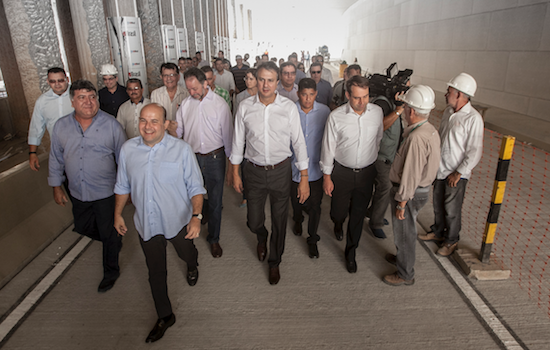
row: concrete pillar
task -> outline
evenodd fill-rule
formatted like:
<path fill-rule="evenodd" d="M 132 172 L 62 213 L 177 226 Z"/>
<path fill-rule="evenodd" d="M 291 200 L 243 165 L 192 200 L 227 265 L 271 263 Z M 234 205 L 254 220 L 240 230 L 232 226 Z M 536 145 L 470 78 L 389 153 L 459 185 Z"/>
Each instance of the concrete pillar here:
<path fill-rule="evenodd" d="M 195 19 L 193 7 L 193 0 L 182 0 L 183 4 L 185 23 L 187 31 L 189 47 L 189 56 L 194 57 L 196 51 L 195 36 L 195 29 L 196 31 L 195 23 Z"/>
<path fill-rule="evenodd" d="M 73 20 L 73 24 L 79 56 L 82 78 L 90 81 L 99 88 L 103 87 L 103 83 L 98 74 L 101 65 L 112 62 L 110 51 L 103 1 L 99 0 L 70 0 L 71 15 Z"/>
<path fill-rule="evenodd" d="M 11 40 L 13 47 L 13 53 L 10 64 L 2 67 L 6 79 L 8 91 L 11 110 L 13 111 L 13 122 L 15 131 L 21 134 L 27 134 L 28 126 L 36 99 L 44 92 L 49 89 L 47 82 L 47 70 L 53 66 L 63 67 L 54 19 L 50 0 L 4 0 L 3 4 L 9 33 L 2 31 L 2 35 L 6 34 L 11 35 Z M 15 93 L 22 93 L 21 101 L 11 97 Z M 19 83 L 17 77 L 11 69 L 19 70 Z M 3 51 L 8 48 L 3 46 Z"/>
<path fill-rule="evenodd" d="M 149 89 L 151 91 L 163 85 L 160 75 L 159 69 L 164 60 L 160 24 L 159 6 L 157 0 L 136 0 L 138 13 L 141 20 L 145 58 L 147 67 L 147 74 Z"/>

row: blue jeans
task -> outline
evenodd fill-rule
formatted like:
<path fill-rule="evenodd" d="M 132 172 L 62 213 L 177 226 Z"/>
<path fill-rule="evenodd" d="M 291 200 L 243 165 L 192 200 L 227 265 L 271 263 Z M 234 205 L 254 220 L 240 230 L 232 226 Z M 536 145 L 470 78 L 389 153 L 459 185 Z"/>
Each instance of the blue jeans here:
<path fill-rule="evenodd" d="M 444 180 L 436 180 L 434 184 L 433 197 L 433 203 L 435 222 L 431 227 L 432 230 L 437 237 L 445 238 L 445 243 L 449 244 L 453 244 L 459 241 L 461 226 L 461 213 L 465 191 L 468 179 L 460 179 L 456 187 L 450 187 L 446 179 Z"/>
<path fill-rule="evenodd" d="M 208 199 L 204 201 L 203 208 L 203 215 L 208 215 L 208 232 L 207 241 L 211 244 L 219 242 L 219 238 L 221 225 L 222 201 L 223 197 L 224 180 L 226 165 L 224 149 L 223 148 L 213 154 L 207 155 L 197 155 L 196 157 L 203 176 L 204 181 L 208 196 Z"/>
<path fill-rule="evenodd" d="M 394 242 L 397 250 L 396 257 L 396 264 L 399 277 L 408 280 L 412 280 L 414 276 L 415 252 L 417 237 L 416 221 L 418 213 L 427 202 L 430 188 L 426 187 L 422 188 L 420 187 L 416 189 L 413 199 L 408 201 L 405 207 L 404 220 L 398 220 L 395 214 L 396 210 L 397 202 L 394 198 L 396 193 L 399 188 L 395 185 L 390 192 L 392 208 L 392 222 L 394 237 Z"/>

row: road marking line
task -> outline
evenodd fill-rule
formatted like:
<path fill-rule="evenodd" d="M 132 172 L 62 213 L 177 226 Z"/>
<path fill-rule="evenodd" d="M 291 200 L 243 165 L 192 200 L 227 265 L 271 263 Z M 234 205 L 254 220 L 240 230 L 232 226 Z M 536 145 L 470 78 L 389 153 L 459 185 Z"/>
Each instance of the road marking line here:
<path fill-rule="evenodd" d="M 91 242 L 90 238 L 83 236 L 81 240 L 75 245 L 39 283 L 23 300 L 6 318 L 0 325 L 0 345 L 10 333 L 29 312 L 52 287 L 57 280 L 87 246 Z"/>
<path fill-rule="evenodd" d="M 441 265 L 460 289 L 486 323 L 493 331 L 496 336 L 502 343 L 506 349 L 515 350 L 520 350 L 524 349 L 515 339 L 480 297 L 476 291 L 474 290 L 448 258 L 439 256 L 435 253 L 434 255 Z"/>

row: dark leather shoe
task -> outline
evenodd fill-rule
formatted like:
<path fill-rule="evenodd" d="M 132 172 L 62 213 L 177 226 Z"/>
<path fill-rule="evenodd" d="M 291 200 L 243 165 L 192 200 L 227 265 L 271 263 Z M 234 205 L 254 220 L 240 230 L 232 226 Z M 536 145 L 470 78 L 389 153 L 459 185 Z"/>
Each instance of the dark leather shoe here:
<path fill-rule="evenodd" d="M 223 252 L 223 251 L 219 243 L 215 243 L 211 244 L 211 251 L 212 255 L 214 258 L 218 258 L 222 256 Z"/>
<path fill-rule="evenodd" d="M 342 241 L 343 239 L 343 231 L 341 226 L 335 225 L 334 228 L 334 232 L 335 236 L 338 241 Z"/>
<path fill-rule="evenodd" d="M 308 247 L 309 253 L 309 257 L 313 259 L 314 258 L 319 258 L 319 253 L 318 249 L 317 244 L 313 243 L 315 244 L 309 244 Z"/>
<path fill-rule="evenodd" d="M 357 265 L 355 259 L 347 259 L 346 257 L 346 267 L 348 272 L 351 273 L 356 273 L 357 271 Z"/>
<path fill-rule="evenodd" d="M 257 248 L 257 253 L 259 261 L 263 261 L 262 262 L 265 260 L 267 253 L 267 249 L 265 241 L 264 243 L 258 243 Z"/>
<path fill-rule="evenodd" d="M 278 283 L 280 279 L 279 267 L 270 267 L 269 270 L 269 283 L 272 285 L 274 285 Z"/>
<path fill-rule="evenodd" d="M 195 270 L 189 270 L 188 268 L 187 277 L 187 281 L 190 286 L 195 286 L 198 280 L 199 275 L 198 268 L 193 269 Z"/>
<path fill-rule="evenodd" d="M 393 265 L 396 265 L 396 255 L 388 253 L 387 255 L 386 253 L 385 260 L 388 262 Z"/>
<path fill-rule="evenodd" d="M 108 278 L 104 277 L 102 281 L 100 283 L 98 287 L 98 292 L 100 293 L 104 293 L 111 289 L 114 285 L 116 281 L 120 275 L 120 273 L 117 273 L 116 276 L 115 276 Z"/>
<path fill-rule="evenodd" d="M 302 223 L 300 222 L 295 222 L 294 227 L 294 234 L 297 236 L 301 236 L 303 231 L 302 230 Z"/>
<path fill-rule="evenodd" d="M 176 319 L 174 314 L 172 313 L 171 315 L 158 320 L 146 339 L 146 343 L 149 343 L 154 342 L 162 338 L 167 329 L 173 325 L 175 323 Z"/>
<path fill-rule="evenodd" d="M 373 234 L 376 238 L 383 239 L 388 238 L 383 230 L 384 229 L 376 228 L 371 228 L 371 230 Z"/>

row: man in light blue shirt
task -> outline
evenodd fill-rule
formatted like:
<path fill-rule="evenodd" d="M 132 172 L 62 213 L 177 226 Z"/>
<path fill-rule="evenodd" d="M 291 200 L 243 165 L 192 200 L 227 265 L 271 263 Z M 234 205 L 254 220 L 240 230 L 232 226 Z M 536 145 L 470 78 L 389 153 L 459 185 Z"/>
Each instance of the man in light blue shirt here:
<path fill-rule="evenodd" d="M 165 133 L 170 122 L 166 119 L 166 111 L 161 105 L 154 103 L 144 107 L 141 112 L 139 122 L 140 137 L 134 138 L 125 143 L 121 150 L 115 191 L 116 195 L 115 227 L 122 236 L 128 231 L 121 213 L 130 195 L 135 206 L 134 223 L 139 234 L 141 246 L 145 256 L 149 274 L 149 281 L 158 317 L 154 327 L 145 342 L 154 342 L 162 338 L 166 330 L 176 322 L 167 291 L 166 246 L 166 239 L 172 243 L 179 257 L 187 263 L 187 283 L 193 287 L 198 281 L 198 252 L 192 240 L 199 236 L 202 214 L 203 196 L 206 192 L 203 185 L 203 179 L 195 154 L 189 144 Z"/>
<path fill-rule="evenodd" d="M 65 72 L 62 68 L 55 67 L 48 70 L 47 80 L 51 89 L 39 97 L 36 102 L 29 128 L 28 138 L 29 150 L 29 163 L 32 170 L 38 171 L 40 167 L 37 155 L 37 149 L 41 142 L 46 129 L 47 129 L 51 139 L 54 125 L 58 119 L 74 111 L 69 95 L 69 86 L 68 79 Z"/>
<path fill-rule="evenodd" d="M 71 85 L 70 94 L 74 112 L 58 120 L 53 129 L 49 162 L 49 172 L 48 183 L 53 189 L 54 201 L 63 207 L 68 200 L 61 186 L 65 180 L 65 174 L 68 179 L 69 198 L 71 199 L 74 219 L 74 231 L 103 242 L 103 257 L 104 277 L 98 288 L 98 292 L 105 292 L 112 288 L 119 275 L 118 255 L 122 245 L 121 238 L 114 228 L 114 211 L 115 199 L 113 190 L 116 178 L 116 168 L 120 149 L 126 140 L 126 136 L 120 124 L 111 116 L 100 110 L 96 87 L 88 80 L 77 80 Z"/>
<path fill-rule="evenodd" d="M 306 211 L 309 215 L 308 228 L 308 232 L 309 236 L 307 240 L 310 258 L 319 258 L 317 243 L 320 239 L 317 231 L 320 220 L 321 208 L 321 203 L 323 195 L 323 175 L 319 165 L 321 150 L 322 140 L 327 119 L 330 113 L 330 109 L 326 106 L 315 101 L 317 94 L 317 85 L 313 79 L 309 78 L 303 78 L 298 85 L 298 99 L 297 105 L 300 117 L 301 126 L 305 139 L 307 151 L 309 157 L 308 178 L 310 189 L 310 197 L 301 205 L 298 199 L 298 186 L 301 178 L 300 172 L 296 166 L 296 159 L 293 151 L 291 163 L 292 167 L 291 202 L 293 207 L 294 233 L 298 236 L 302 234 L 302 223 L 304 219 L 302 211 Z"/>

